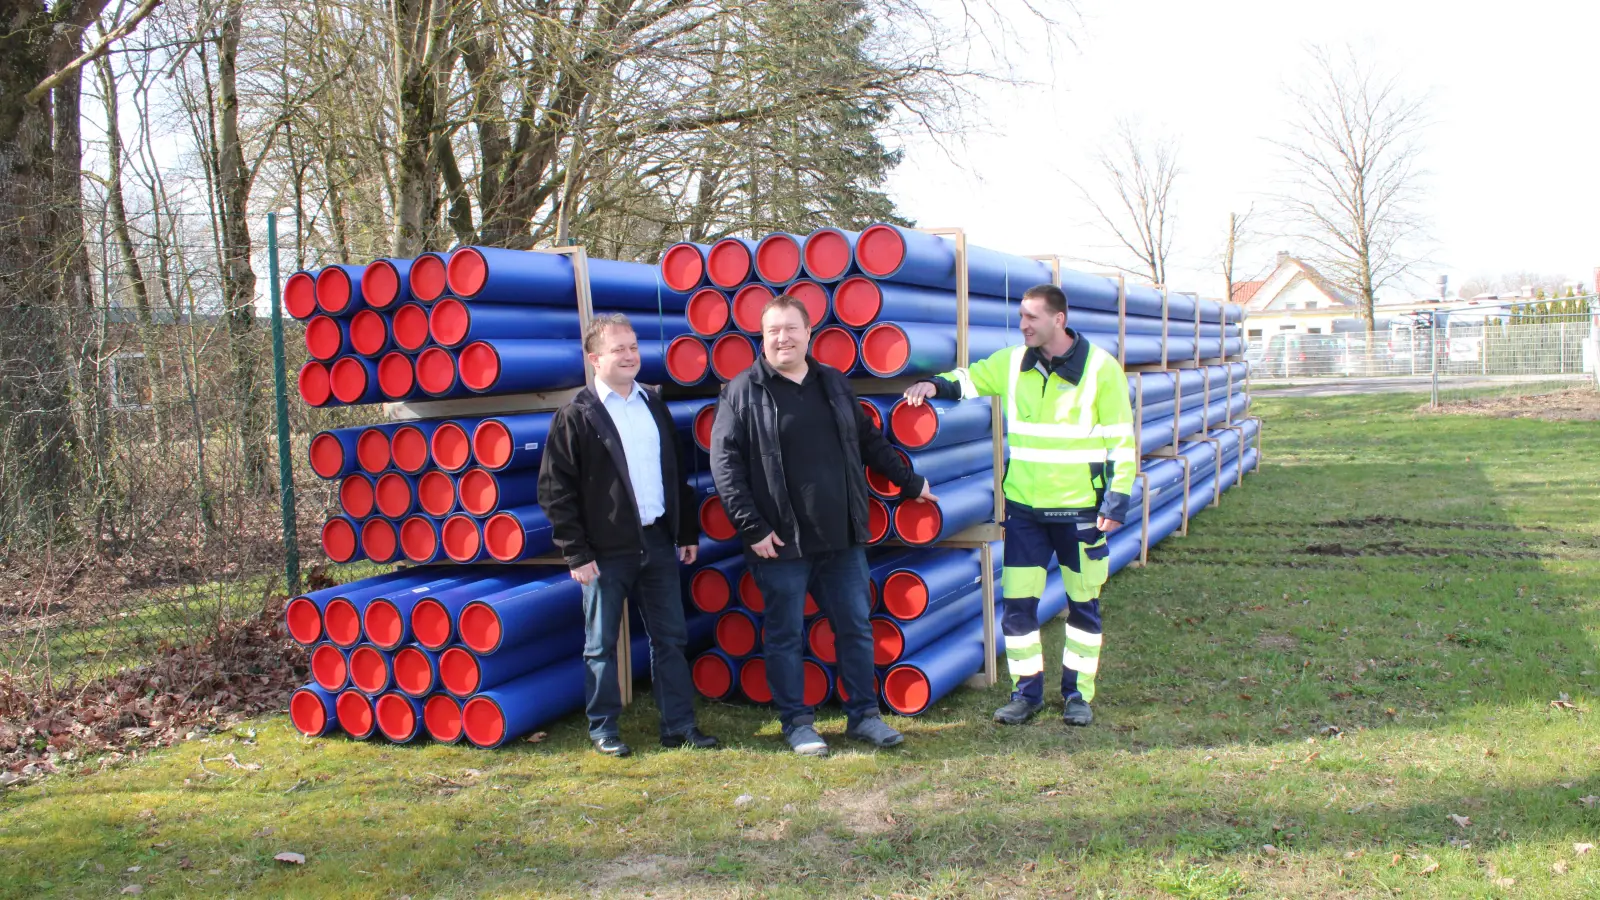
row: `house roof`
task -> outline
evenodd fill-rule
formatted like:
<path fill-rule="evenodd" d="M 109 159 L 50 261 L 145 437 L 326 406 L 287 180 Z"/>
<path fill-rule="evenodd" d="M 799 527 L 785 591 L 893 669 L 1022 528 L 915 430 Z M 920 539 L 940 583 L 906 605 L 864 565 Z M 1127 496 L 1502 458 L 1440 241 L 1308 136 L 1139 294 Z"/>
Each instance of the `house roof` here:
<path fill-rule="evenodd" d="M 1239 282 L 1232 284 L 1232 302 L 1247 305 L 1265 283 L 1265 279 L 1251 281 Z"/>
<path fill-rule="evenodd" d="M 1268 312 L 1281 296 L 1294 285 L 1305 281 L 1324 297 L 1332 309 L 1353 308 L 1357 305 L 1348 296 L 1310 264 L 1285 253 L 1279 253 L 1276 267 L 1251 294 L 1247 307 L 1252 312 Z M 1278 313 L 1285 310 L 1272 310 Z"/>

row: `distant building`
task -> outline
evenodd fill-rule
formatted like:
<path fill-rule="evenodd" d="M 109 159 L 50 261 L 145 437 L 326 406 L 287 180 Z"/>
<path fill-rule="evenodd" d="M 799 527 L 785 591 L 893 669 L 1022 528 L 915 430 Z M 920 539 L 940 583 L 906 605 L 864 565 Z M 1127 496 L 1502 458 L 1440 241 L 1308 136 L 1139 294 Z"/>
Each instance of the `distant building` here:
<path fill-rule="evenodd" d="M 1241 282 L 1233 285 L 1233 300 L 1246 306 L 1248 313 L 1246 321 L 1248 340 L 1253 343 L 1264 340 L 1279 332 L 1294 332 L 1308 334 L 1328 334 L 1349 330 L 1347 326 L 1335 327 L 1335 321 L 1360 317 L 1360 305 L 1309 264 L 1284 252 L 1278 252 L 1274 270 L 1262 280 Z"/>

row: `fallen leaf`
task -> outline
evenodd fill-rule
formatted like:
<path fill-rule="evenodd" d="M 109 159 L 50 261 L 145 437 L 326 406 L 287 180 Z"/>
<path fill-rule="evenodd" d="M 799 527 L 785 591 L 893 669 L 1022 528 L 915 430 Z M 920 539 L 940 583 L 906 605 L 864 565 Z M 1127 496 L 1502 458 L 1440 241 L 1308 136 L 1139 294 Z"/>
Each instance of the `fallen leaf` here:
<path fill-rule="evenodd" d="M 128 873 L 136 873 L 142 870 L 143 867 L 139 865 L 129 866 L 125 871 Z"/>
<path fill-rule="evenodd" d="M 1492 883 L 1496 886 L 1503 888 L 1510 888 L 1516 884 L 1516 879 L 1509 877 L 1496 878 Z"/>
<path fill-rule="evenodd" d="M 1594 850 L 1595 846 L 1593 843 L 1574 843 L 1573 846 L 1574 853 L 1577 855 L 1584 855 Z"/>
<path fill-rule="evenodd" d="M 178 863 L 178 868 L 181 870 L 188 870 L 193 868 L 193 862 L 187 857 L 182 857 Z"/>
<path fill-rule="evenodd" d="M 1490 747 L 1483 750 L 1483 756 L 1486 758 L 1493 758 L 1498 756 L 1498 751 L 1494 748 Z"/>
<path fill-rule="evenodd" d="M 1577 802 L 1578 802 L 1587 808 L 1592 808 L 1598 802 L 1600 802 L 1600 796 L 1590 795 L 1584 797 L 1578 798 Z"/>
<path fill-rule="evenodd" d="M 1471 825 L 1471 821 L 1470 817 L 1453 814 L 1449 814 L 1448 818 L 1455 823 L 1458 827 L 1465 828 Z"/>
<path fill-rule="evenodd" d="M 539 743 L 544 741 L 548 736 L 547 732 L 538 731 L 531 734 L 524 740 L 529 743 Z"/>
<path fill-rule="evenodd" d="M 1268 856 L 1276 856 L 1279 852 L 1278 848 L 1271 844 L 1264 844 L 1261 848 L 1262 853 Z"/>
<path fill-rule="evenodd" d="M 143 887 L 137 884 L 131 884 L 122 888 L 120 893 L 123 895 L 137 895 L 142 894 Z"/>
<path fill-rule="evenodd" d="M 305 864 L 306 860 L 305 856 L 299 852 L 279 852 L 274 858 L 277 861 L 299 865 Z"/>
<path fill-rule="evenodd" d="M 463 774 L 467 777 L 475 778 L 483 775 L 482 771 L 473 768 L 469 768 L 464 770 Z"/>
<path fill-rule="evenodd" d="M 1568 870 L 1569 864 L 1564 860 L 1557 860 L 1551 866 L 1552 872 L 1557 875 L 1564 875 Z"/>
<path fill-rule="evenodd" d="M 1431 861 L 1421 870 L 1420 874 L 1425 875 L 1430 875 L 1436 872 L 1440 868 L 1440 864 L 1435 861 Z"/>
<path fill-rule="evenodd" d="M 734 801 L 736 807 L 743 807 L 751 803 L 754 799 L 752 795 L 746 794 L 741 794 Z"/>

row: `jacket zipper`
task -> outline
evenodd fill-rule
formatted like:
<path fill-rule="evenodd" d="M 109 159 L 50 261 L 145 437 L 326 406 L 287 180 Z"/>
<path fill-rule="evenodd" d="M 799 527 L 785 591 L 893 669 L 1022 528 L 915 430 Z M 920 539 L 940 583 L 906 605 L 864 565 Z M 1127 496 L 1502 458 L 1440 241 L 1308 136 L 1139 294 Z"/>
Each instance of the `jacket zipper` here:
<path fill-rule="evenodd" d="M 776 415 L 776 403 L 768 388 L 764 384 L 759 385 L 765 396 L 769 407 L 775 419 L 774 423 L 773 436 L 775 440 L 774 452 L 779 461 L 779 470 L 783 471 L 783 460 L 781 448 L 781 441 L 778 441 Z M 795 520 L 795 530 L 793 538 L 794 542 L 793 546 L 797 555 L 800 555 L 800 532 L 797 515 L 791 507 L 789 511 L 791 518 Z M 780 523 L 773 530 L 774 535 L 782 523 Z"/>

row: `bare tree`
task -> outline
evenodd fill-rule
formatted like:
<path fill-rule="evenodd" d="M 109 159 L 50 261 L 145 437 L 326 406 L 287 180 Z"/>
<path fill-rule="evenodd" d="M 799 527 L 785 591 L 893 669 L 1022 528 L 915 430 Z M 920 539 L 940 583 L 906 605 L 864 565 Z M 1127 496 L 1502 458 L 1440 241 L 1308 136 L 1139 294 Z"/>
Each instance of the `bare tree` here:
<path fill-rule="evenodd" d="M 1248 225 L 1254 211 L 1253 205 L 1243 213 L 1229 212 L 1228 227 L 1222 257 L 1222 272 L 1225 282 L 1225 292 L 1223 296 L 1228 301 L 1232 303 L 1234 296 L 1236 255 L 1238 251 L 1248 238 Z"/>
<path fill-rule="evenodd" d="M 1315 45 L 1307 50 L 1315 72 L 1309 84 L 1287 89 L 1300 111 L 1287 138 L 1275 142 L 1287 169 L 1287 189 L 1280 199 L 1295 235 L 1314 249 L 1307 256 L 1330 280 L 1357 298 L 1369 333 L 1374 326 L 1374 307 L 1378 290 L 1408 274 L 1423 258 L 1419 245 L 1424 237 L 1424 223 L 1418 207 L 1422 192 L 1421 134 L 1427 123 L 1427 96 L 1408 92 L 1396 73 L 1385 71 L 1347 46 L 1339 53 Z"/>
<path fill-rule="evenodd" d="M 1121 260 L 1099 263 L 1148 277 L 1154 284 L 1166 283 L 1167 262 L 1172 246 L 1175 219 L 1172 209 L 1173 188 L 1182 171 L 1178 163 L 1178 142 L 1170 136 L 1147 137 L 1135 122 L 1119 119 L 1114 135 L 1098 149 L 1094 160 L 1102 181 L 1093 191 L 1074 179 L 1074 184 L 1099 225 L 1112 239 Z"/>

